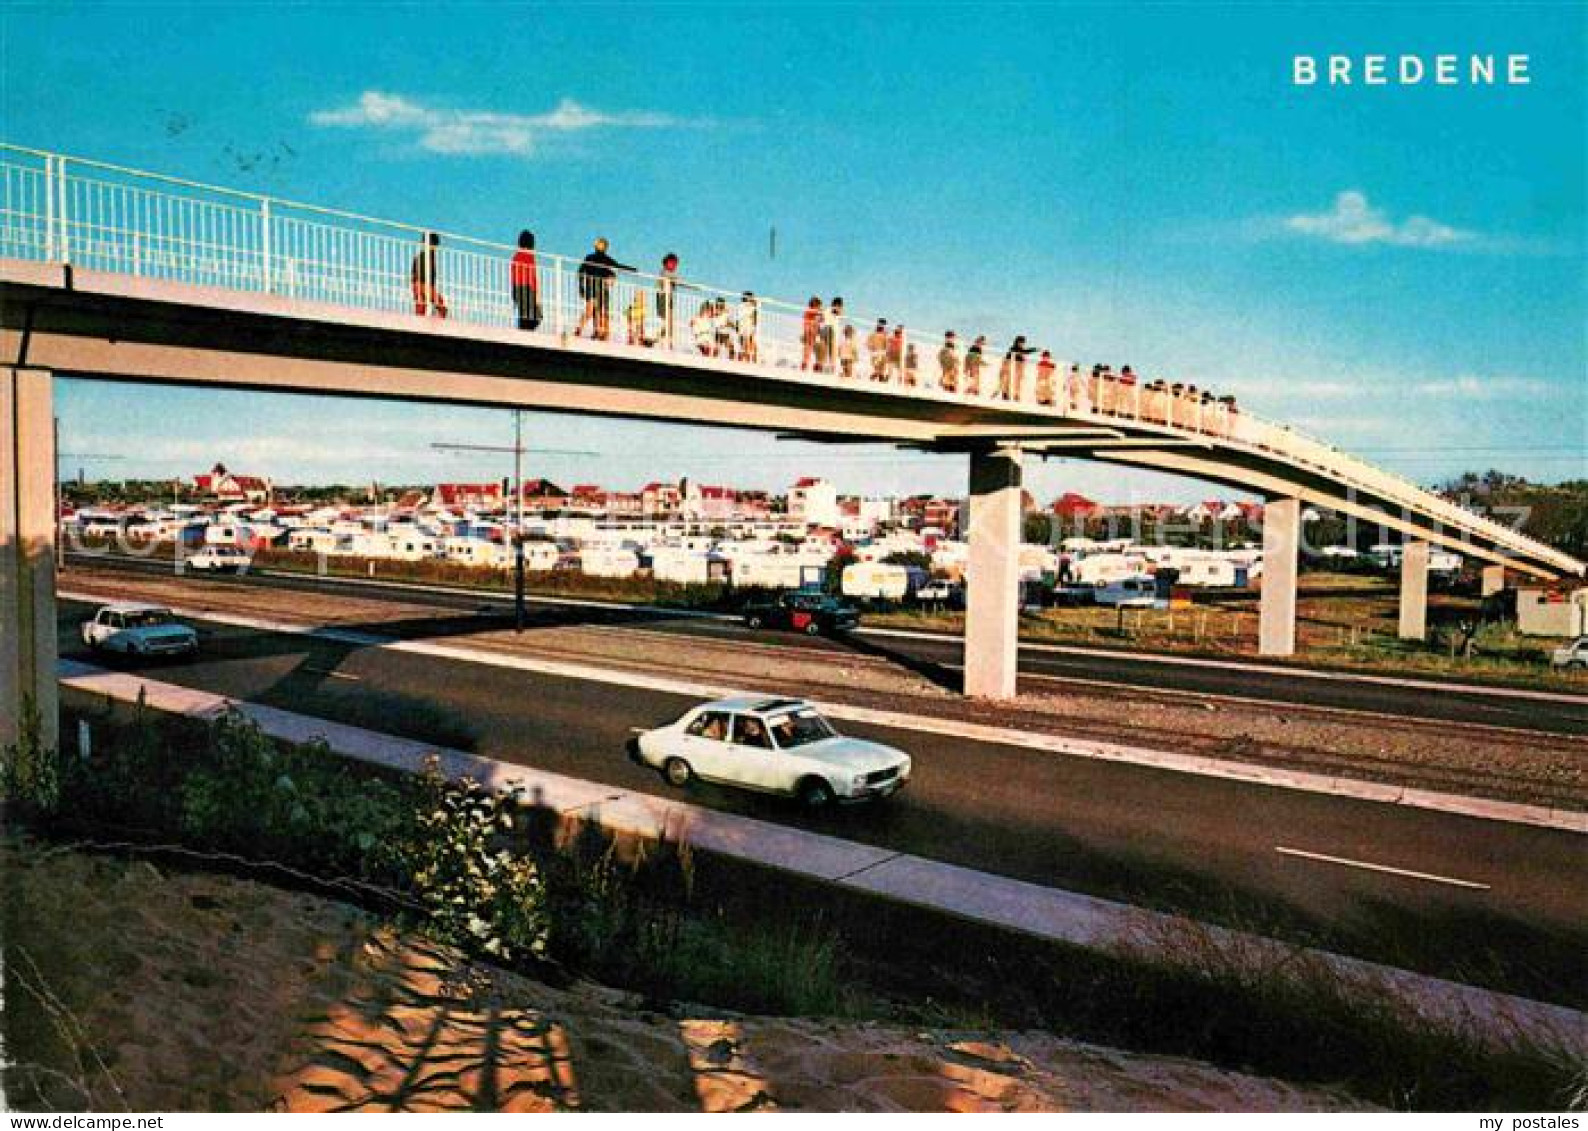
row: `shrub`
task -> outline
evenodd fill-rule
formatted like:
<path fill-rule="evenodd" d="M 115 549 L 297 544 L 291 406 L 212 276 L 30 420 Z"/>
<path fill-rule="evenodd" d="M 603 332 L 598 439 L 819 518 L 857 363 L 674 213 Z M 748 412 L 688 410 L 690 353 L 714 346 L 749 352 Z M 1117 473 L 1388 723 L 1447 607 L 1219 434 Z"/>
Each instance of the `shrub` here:
<path fill-rule="evenodd" d="M 840 1015 L 855 1011 L 855 997 L 840 968 L 837 935 L 826 927 L 791 929 L 772 919 L 734 917 L 700 907 L 694 897 L 694 860 L 687 844 L 666 841 L 638 847 L 627 860 L 620 859 L 616 845 L 588 824 L 574 844 L 548 862 L 547 885 L 551 909 L 548 947 L 552 958 L 609 983 L 633 990 L 656 1002 L 687 1000 L 747 1011 L 789 1015 Z"/>
<path fill-rule="evenodd" d="M 5 748 L 0 766 L 0 793 L 6 801 L 17 806 L 23 815 L 45 818 L 55 812 L 61 797 L 60 753 L 58 747 L 45 745 L 40 713 L 34 698 L 25 695 L 22 700 L 18 740 Z"/>
<path fill-rule="evenodd" d="M 400 846 L 415 834 L 409 790 L 359 770 L 334 754 L 320 740 L 292 748 L 281 748 L 248 719 L 230 712 L 213 724 L 211 756 L 188 770 L 180 785 L 180 828 L 187 837 L 205 846 L 290 864 L 328 878 L 348 876 L 383 883 L 397 882 Z"/>
<path fill-rule="evenodd" d="M 435 758 L 429 759 L 420 780 L 419 813 L 416 825 L 400 850 L 405 871 L 423 912 L 425 929 L 439 939 L 507 961 L 538 958 L 545 955 L 548 930 L 546 903 L 539 871 L 534 861 L 507 848 L 501 842 L 514 832 L 519 793 L 489 791 L 468 778 L 451 783 L 440 774 Z"/>

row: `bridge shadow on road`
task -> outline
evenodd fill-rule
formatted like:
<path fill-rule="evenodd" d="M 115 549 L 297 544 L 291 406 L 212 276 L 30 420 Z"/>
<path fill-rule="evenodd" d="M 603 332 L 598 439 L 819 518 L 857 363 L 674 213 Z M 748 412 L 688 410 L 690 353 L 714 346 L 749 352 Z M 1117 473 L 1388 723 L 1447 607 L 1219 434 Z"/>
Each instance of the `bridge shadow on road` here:
<path fill-rule="evenodd" d="M 358 657 L 392 639 L 436 642 L 503 628 L 502 617 L 457 615 L 363 622 L 336 622 L 310 633 L 295 634 L 199 621 L 200 649 L 198 661 L 139 661 L 92 651 L 81 642 L 77 627 L 89 607 L 62 601 L 60 619 L 61 657 L 130 671 L 224 695 L 456 749 L 475 750 L 480 733 L 466 713 L 444 705 L 443 697 L 400 689 L 384 680 L 376 684 L 358 672 Z M 388 663 L 404 663 L 400 653 L 381 652 Z"/>
<path fill-rule="evenodd" d="M 962 673 L 941 662 L 907 652 L 869 638 L 854 636 L 845 636 L 841 642 L 843 648 L 856 654 L 882 660 L 918 676 L 939 687 L 952 692 L 959 692 L 963 685 Z M 957 641 L 949 640 L 948 644 L 957 645 Z"/>

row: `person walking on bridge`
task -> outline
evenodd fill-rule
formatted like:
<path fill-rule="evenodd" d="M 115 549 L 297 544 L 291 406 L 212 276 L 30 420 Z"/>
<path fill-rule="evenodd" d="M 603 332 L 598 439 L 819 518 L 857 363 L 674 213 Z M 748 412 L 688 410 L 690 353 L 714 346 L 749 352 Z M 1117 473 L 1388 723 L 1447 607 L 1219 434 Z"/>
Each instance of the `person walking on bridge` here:
<path fill-rule="evenodd" d="M 701 302 L 689 323 L 691 336 L 699 353 L 704 356 L 710 356 L 715 345 L 715 326 L 714 322 L 715 304 L 708 298 Z"/>
<path fill-rule="evenodd" d="M 758 342 L 760 307 L 759 301 L 753 292 L 745 291 L 741 297 L 738 309 L 738 332 L 739 360 L 755 363 L 759 361 Z"/>
<path fill-rule="evenodd" d="M 839 329 L 844 319 L 844 303 L 842 297 L 834 297 L 825 313 L 820 327 L 817 351 L 821 363 L 819 367 L 825 372 L 832 372 L 837 366 Z"/>
<path fill-rule="evenodd" d="M 1043 350 L 1036 367 L 1036 399 L 1039 404 L 1052 407 L 1055 403 L 1055 374 L 1056 366 L 1049 350 Z"/>
<path fill-rule="evenodd" d="M 1019 401 L 1023 399 L 1026 359 L 1033 349 L 1027 346 L 1025 336 L 1017 336 L 1006 353 L 1000 367 L 998 393 L 999 399 Z"/>
<path fill-rule="evenodd" d="M 656 280 L 655 297 L 656 311 L 661 324 L 657 344 L 664 348 L 672 348 L 674 344 L 679 258 L 676 254 L 669 253 L 662 259 L 661 270 Z"/>
<path fill-rule="evenodd" d="M 605 341 L 610 339 L 611 297 L 617 270 L 633 271 L 633 266 L 620 263 L 607 254 L 609 244 L 605 238 L 597 238 L 592 251 L 583 260 L 578 270 L 579 293 L 586 303 L 574 336 L 581 336 L 587 322 L 592 325 L 592 338 Z"/>
<path fill-rule="evenodd" d="M 873 331 L 868 335 L 866 343 L 871 363 L 871 380 L 881 382 L 887 381 L 887 371 L 889 340 L 886 319 L 879 319 Z"/>
<path fill-rule="evenodd" d="M 1089 413 L 1091 404 L 1086 380 L 1078 363 L 1072 363 L 1067 371 L 1066 394 L 1066 408 L 1069 413 Z"/>
<path fill-rule="evenodd" d="M 420 250 L 415 254 L 411 266 L 410 276 L 416 314 L 423 316 L 431 312 L 443 319 L 448 316 L 448 310 L 439 288 L 439 234 L 429 231 L 423 239 Z"/>
<path fill-rule="evenodd" d="M 819 297 L 812 295 L 802 315 L 801 328 L 802 359 L 801 370 L 810 370 L 817 348 L 823 316 L 822 302 Z"/>
<path fill-rule="evenodd" d="M 1117 413 L 1129 415 L 1139 415 L 1141 407 L 1137 376 L 1130 365 L 1125 364 L 1116 380 L 1115 395 L 1115 405 Z"/>
<path fill-rule="evenodd" d="M 859 355 L 859 343 L 855 325 L 845 323 L 841 336 L 838 349 L 840 376 L 846 379 L 854 378 Z"/>
<path fill-rule="evenodd" d="M 980 378 L 985 361 L 986 335 L 978 335 L 968 350 L 965 357 L 965 393 L 975 396 L 980 394 Z"/>
<path fill-rule="evenodd" d="M 955 331 L 950 330 L 945 333 L 944 342 L 938 354 L 938 359 L 940 370 L 940 386 L 943 391 L 957 392 L 960 361 Z"/>
<path fill-rule="evenodd" d="M 518 238 L 518 248 L 510 263 L 510 285 L 513 302 L 517 313 L 517 322 L 519 330 L 532 331 L 538 328 L 541 320 L 541 312 L 538 294 L 538 274 L 535 250 L 535 236 L 528 230 L 522 230 Z"/>

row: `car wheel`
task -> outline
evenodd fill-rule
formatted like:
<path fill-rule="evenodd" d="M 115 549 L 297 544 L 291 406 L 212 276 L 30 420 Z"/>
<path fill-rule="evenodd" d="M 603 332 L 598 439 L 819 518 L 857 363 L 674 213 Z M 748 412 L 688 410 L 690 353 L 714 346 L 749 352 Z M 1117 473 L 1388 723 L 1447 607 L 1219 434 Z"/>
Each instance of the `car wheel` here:
<path fill-rule="evenodd" d="M 798 796 L 801 803 L 808 811 L 820 811 L 830 806 L 835 798 L 831 785 L 824 779 L 817 777 L 804 779 L 798 789 Z"/>
<path fill-rule="evenodd" d="M 758 629 L 762 627 L 764 623 L 763 618 L 757 615 L 752 615 L 746 619 L 747 626 L 751 629 Z"/>
<path fill-rule="evenodd" d="M 821 631 L 821 627 L 819 623 L 813 620 L 806 625 L 804 631 L 806 635 L 811 636 L 818 635 Z"/>
<path fill-rule="evenodd" d="M 677 788 L 684 788 L 691 782 L 694 776 L 691 766 L 683 759 L 674 757 L 667 760 L 663 767 L 663 776 L 668 783 Z"/>

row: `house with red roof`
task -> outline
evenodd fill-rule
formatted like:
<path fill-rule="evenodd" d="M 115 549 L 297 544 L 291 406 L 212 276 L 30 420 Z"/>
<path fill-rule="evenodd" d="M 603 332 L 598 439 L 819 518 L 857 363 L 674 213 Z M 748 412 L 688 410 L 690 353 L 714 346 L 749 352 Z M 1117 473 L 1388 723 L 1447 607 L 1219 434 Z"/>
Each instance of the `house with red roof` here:
<path fill-rule="evenodd" d="M 430 504 L 450 510 L 472 509 L 477 510 L 494 510 L 502 507 L 504 502 L 503 484 L 499 481 L 484 483 L 442 483 L 437 485 L 430 499 Z"/>
<path fill-rule="evenodd" d="M 734 517 L 737 510 L 738 492 L 730 487 L 714 485 L 700 485 L 685 481 L 681 512 L 687 517 L 703 521 L 724 521 Z"/>
<path fill-rule="evenodd" d="M 678 512 L 683 502 L 683 495 L 677 485 L 658 482 L 645 484 L 640 493 L 643 512 L 648 515 L 670 515 Z"/>
<path fill-rule="evenodd" d="M 194 483 L 196 492 L 219 502 L 236 502 L 261 503 L 269 501 L 273 488 L 271 480 L 266 477 L 247 475 L 238 475 L 228 471 L 223 464 L 217 462 L 209 473 L 194 476 Z"/>
<path fill-rule="evenodd" d="M 570 505 L 571 493 L 545 478 L 535 478 L 524 481 L 522 485 L 522 506 L 527 511 L 540 511 L 559 510 Z"/>
<path fill-rule="evenodd" d="M 1066 492 L 1052 504 L 1051 513 L 1058 518 L 1070 522 L 1082 522 L 1105 517 L 1106 508 L 1084 496 L 1073 492 Z"/>

